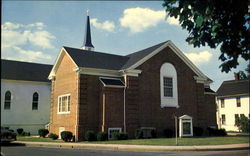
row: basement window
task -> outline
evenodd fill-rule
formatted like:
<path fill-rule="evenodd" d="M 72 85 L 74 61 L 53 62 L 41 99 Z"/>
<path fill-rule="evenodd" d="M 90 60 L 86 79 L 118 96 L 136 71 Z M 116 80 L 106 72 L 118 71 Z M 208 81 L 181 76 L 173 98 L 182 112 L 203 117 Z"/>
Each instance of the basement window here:
<path fill-rule="evenodd" d="M 101 77 L 99 78 L 101 82 L 104 86 L 105 87 L 122 88 L 126 87 L 125 86 L 125 85 L 120 78 L 113 78 L 105 77 Z"/>

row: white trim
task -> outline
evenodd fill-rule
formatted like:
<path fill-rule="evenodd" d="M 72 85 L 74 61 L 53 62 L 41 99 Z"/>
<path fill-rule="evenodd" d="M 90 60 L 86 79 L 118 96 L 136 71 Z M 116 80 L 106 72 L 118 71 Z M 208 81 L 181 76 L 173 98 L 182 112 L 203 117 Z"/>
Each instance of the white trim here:
<path fill-rule="evenodd" d="M 71 94 L 62 94 L 64 95 L 60 95 L 58 96 L 57 107 L 57 114 L 70 114 L 70 111 L 60 112 L 59 111 L 59 98 L 67 96 L 68 97 L 70 97 L 70 101 L 67 105 L 67 108 L 69 104 L 71 107 L 71 102 L 72 98 L 71 100 Z M 68 99 L 67 97 L 67 101 L 68 103 Z"/>
<path fill-rule="evenodd" d="M 203 74 L 187 57 L 172 43 L 172 41 L 168 40 L 170 41 L 168 41 L 164 44 L 146 56 L 137 62 L 133 65 L 128 68 L 128 69 L 132 70 L 136 68 L 145 62 L 152 57 L 160 52 L 165 48 L 168 47 L 178 56 L 185 62 L 187 66 L 191 68 L 198 76 L 200 78 L 205 79 L 203 80 L 208 81 L 208 77 Z"/>
<path fill-rule="evenodd" d="M 179 136 L 181 137 L 185 136 L 183 137 L 188 136 L 193 136 L 193 122 L 192 117 L 187 115 L 182 115 L 184 116 L 179 117 L 179 128 L 180 126 L 179 131 Z M 184 134 L 183 129 L 183 123 L 190 123 L 190 134 Z M 182 121 L 185 120 L 187 121 Z"/>
<path fill-rule="evenodd" d="M 76 67 L 78 67 L 77 65 L 71 57 L 67 52 L 64 47 L 62 47 L 58 56 L 57 57 L 57 58 L 49 75 L 48 78 L 50 80 L 51 80 L 55 78 L 55 74 L 59 66 L 59 65 L 61 62 L 65 54 L 69 56 L 69 57 L 72 61 Z"/>
<path fill-rule="evenodd" d="M 138 77 L 139 75 L 142 71 L 140 70 L 115 70 L 103 69 L 93 68 L 81 67 L 77 67 L 79 68 L 74 68 L 73 70 L 80 73 L 81 74 L 93 75 L 102 76 L 120 77 L 123 77 L 125 75 Z"/>
<path fill-rule="evenodd" d="M 1 81 L 10 82 L 19 83 L 23 83 L 36 84 L 43 84 L 50 85 L 51 83 L 52 82 L 47 82 L 37 81 L 33 81 L 19 80 L 15 80 L 5 79 L 1 79 Z"/>

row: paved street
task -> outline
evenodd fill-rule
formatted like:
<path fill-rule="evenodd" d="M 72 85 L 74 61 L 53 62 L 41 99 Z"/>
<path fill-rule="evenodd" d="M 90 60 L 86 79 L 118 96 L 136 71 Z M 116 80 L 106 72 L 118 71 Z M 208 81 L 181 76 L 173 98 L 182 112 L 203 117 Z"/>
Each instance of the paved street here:
<path fill-rule="evenodd" d="M 1 151 L 3 156 L 118 156 L 116 155 L 123 156 L 250 156 L 249 151 L 247 150 L 241 150 L 219 151 L 192 151 L 172 152 L 144 152 L 122 151 L 115 151 L 95 150 L 75 149 L 59 148 L 55 148 L 33 147 L 28 147 L 20 145 L 16 146 L 15 145 L 11 145 L 9 146 L 3 146 L 1 147 Z"/>

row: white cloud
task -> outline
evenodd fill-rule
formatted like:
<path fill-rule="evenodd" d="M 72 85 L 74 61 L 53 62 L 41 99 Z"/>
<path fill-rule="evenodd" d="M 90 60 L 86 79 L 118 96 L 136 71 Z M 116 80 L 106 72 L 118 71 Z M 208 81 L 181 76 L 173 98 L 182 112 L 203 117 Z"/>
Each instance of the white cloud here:
<path fill-rule="evenodd" d="M 95 27 L 98 29 L 105 30 L 111 32 L 115 29 L 115 26 L 113 22 L 108 21 L 102 22 L 104 23 L 98 22 L 98 19 L 96 18 L 94 18 L 90 20 L 90 23 Z"/>
<path fill-rule="evenodd" d="M 179 19 L 178 18 L 170 17 L 168 15 L 167 20 L 167 22 L 171 25 L 179 25 L 180 23 L 179 24 Z"/>
<path fill-rule="evenodd" d="M 25 45 L 29 44 L 37 46 L 43 48 L 54 48 L 54 46 L 52 44 L 52 40 L 55 39 L 55 36 L 54 36 L 50 33 L 47 31 L 43 30 L 44 26 L 45 26 L 43 23 L 39 22 L 32 24 L 25 25 L 12 23 L 10 22 L 6 22 L 1 26 L 2 30 L 2 40 L 1 45 L 4 47 L 16 46 L 21 45 Z"/>
<path fill-rule="evenodd" d="M 134 33 L 141 32 L 150 27 L 155 26 L 160 22 L 164 21 L 166 14 L 164 10 L 156 11 L 152 10 L 148 8 L 142 8 L 136 7 L 138 8 L 133 8 L 125 9 L 123 13 L 123 17 L 119 19 L 120 23 L 122 27 L 129 28 L 132 33 Z"/>
<path fill-rule="evenodd" d="M 202 51 L 199 53 L 184 53 L 193 63 L 197 65 L 200 64 L 209 62 L 212 57 L 212 53 L 211 53 L 207 51 Z"/>
<path fill-rule="evenodd" d="M 2 39 L 1 46 L 2 54 L 2 58 L 16 60 L 32 62 L 51 62 L 52 58 L 51 56 L 40 50 L 38 49 L 50 49 L 54 48 L 53 44 L 53 39 L 55 39 L 55 35 L 54 37 L 49 31 L 44 30 L 45 26 L 44 23 L 40 22 L 25 25 L 23 24 L 13 23 L 9 22 L 5 22 L 5 23 L 1 25 L 2 30 L 2 34 L 1 39 Z"/>

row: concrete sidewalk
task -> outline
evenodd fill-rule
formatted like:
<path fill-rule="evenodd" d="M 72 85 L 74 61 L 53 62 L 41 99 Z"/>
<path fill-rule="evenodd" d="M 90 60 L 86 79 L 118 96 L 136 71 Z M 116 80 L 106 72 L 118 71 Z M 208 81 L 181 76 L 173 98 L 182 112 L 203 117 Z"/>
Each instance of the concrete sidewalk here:
<path fill-rule="evenodd" d="M 244 144 L 239 144 L 219 145 L 212 145 L 192 146 L 162 146 L 142 145 L 130 145 L 110 144 L 94 144 L 74 143 L 62 143 L 42 142 L 37 142 L 19 141 L 15 141 L 15 143 L 19 143 L 24 144 L 27 146 L 38 147 L 42 147 L 61 148 L 69 148 L 86 149 L 105 150 L 113 150 L 132 151 L 160 151 L 158 152 L 167 151 L 206 151 L 225 150 L 232 150 L 249 149 L 249 145 L 248 143 Z"/>

